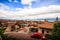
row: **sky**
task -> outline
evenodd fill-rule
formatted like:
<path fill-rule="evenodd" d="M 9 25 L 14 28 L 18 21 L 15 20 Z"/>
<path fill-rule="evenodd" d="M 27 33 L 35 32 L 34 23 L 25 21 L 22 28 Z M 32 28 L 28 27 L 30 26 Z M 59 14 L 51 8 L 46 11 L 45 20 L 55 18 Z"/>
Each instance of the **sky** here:
<path fill-rule="evenodd" d="M 60 19 L 60 0 L 0 0 L 0 18 L 11 19 L 16 19 L 20 20 L 21 18 L 21 20 L 30 19 L 34 19 L 47 18 L 52 18 L 59 17 Z"/>

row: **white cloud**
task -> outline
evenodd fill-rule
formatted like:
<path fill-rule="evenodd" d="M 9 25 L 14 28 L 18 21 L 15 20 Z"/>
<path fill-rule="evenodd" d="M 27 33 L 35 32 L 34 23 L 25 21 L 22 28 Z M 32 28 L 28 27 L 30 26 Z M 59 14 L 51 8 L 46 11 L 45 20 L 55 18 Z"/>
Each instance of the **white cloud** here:
<path fill-rule="evenodd" d="M 50 13 L 59 13 L 60 11 L 60 6 L 52 5 L 49 6 L 37 8 L 33 8 L 29 9 L 25 8 L 27 9 L 20 9 L 20 11 L 14 13 L 21 13 L 23 15 L 37 15 Z M 16 9 L 19 10 L 19 9 L 20 8 Z"/>
<path fill-rule="evenodd" d="M 9 9 L 9 7 L 2 3 L 0 3 L 0 9 L 4 9 L 2 10 L 6 9 Z"/>
<path fill-rule="evenodd" d="M 9 0 L 9 2 L 12 2 L 12 0 Z"/>
<path fill-rule="evenodd" d="M 20 2 L 18 0 L 14 0 L 15 4 L 16 3 Z"/>
<path fill-rule="evenodd" d="M 31 4 L 33 2 L 31 1 L 36 1 L 36 2 L 40 0 L 21 0 L 21 3 L 24 4 Z"/>
<path fill-rule="evenodd" d="M 13 2 L 18 3 L 19 1 L 18 0 L 14 0 Z M 12 2 L 12 0 L 9 0 L 9 2 Z"/>
<path fill-rule="evenodd" d="M 31 0 L 21 0 L 21 3 L 24 4 L 30 4 L 31 2 Z"/>
<path fill-rule="evenodd" d="M 21 9 L 23 8 L 18 8 L 14 9 L 17 11 L 7 11 L 11 9 L 7 6 L 3 4 L 0 4 L 0 9 L 1 7 L 0 12 L 0 17 L 4 17 L 10 19 L 32 19 L 45 18 L 53 18 L 58 16 L 60 19 L 60 6 L 58 5 L 52 5 L 43 7 L 35 8 L 27 8 Z M 6 9 L 8 10 L 5 10 Z"/>
<path fill-rule="evenodd" d="M 24 4 L 29 4 L 29 8 L 31 8 L 32 2 L 33 1 L 39 2 L 37 1 L 39 0 L 21 0 L 21 3 Z"/>

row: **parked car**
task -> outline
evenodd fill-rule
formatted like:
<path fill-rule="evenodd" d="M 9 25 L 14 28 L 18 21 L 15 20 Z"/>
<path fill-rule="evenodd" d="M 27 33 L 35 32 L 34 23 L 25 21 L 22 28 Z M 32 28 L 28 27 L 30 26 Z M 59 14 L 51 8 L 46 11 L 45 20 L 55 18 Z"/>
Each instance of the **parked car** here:
<path fill-rule="evenodd" d="M 47 38 L 45 36 L 45 35 L 42 34 L 38 32 L 34 32 L 36 33 L 32 33 L 31 38 L 43 39 Z"/>

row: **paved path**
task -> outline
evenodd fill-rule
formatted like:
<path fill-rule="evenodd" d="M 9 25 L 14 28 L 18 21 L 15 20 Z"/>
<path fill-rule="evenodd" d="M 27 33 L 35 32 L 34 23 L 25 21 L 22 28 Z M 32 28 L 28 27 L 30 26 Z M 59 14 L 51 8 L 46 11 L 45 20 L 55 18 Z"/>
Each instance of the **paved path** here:
<path fill-rule="evenodd" d="M 34 38 L 33 37 L 32 39 L 28 33 L 18 33 L 14 32 L 16 33 L 8 33 L 7 32 L 8 36 L 19 38 L 22 40 L 38 40 Z"/>

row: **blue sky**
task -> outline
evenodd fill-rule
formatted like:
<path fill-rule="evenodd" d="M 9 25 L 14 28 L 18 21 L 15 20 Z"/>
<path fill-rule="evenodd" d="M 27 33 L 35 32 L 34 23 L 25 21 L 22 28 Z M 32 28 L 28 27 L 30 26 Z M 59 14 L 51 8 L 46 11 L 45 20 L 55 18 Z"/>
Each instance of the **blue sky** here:
<path fill-rule="evenodd" d="M 41 7 L 41 6 L 49 6 L 49 5 L 60 5 L 60 0 L 36 0 L 36 1 L 33 0 L 33 1 L 31 1 L 31 7 L 33 7 L 33 8 Z M 14 2 L 15 0 L 11 0 L 11 1 L 10 0 L 0 0 L 0 3 L 2 3 L 9 6 L 14 8 L 24 8 L 24 7 L 28 7 L 29 6 L 29 3 L 26 4 L 23 4 L 21 3 L 22 2 L 22 0 L 16 0 L 17 2 Z M 24 0 L 23 0 L 24 1 Z M 28 2 L 28 1 L 27 1 Z"/>
<path fill-rule="evenodd" d="M 60 16 L 59 17 L 60 13 L 60 0 L 0 0 L 0 14 L 1 16 L 0 17 L 3 17 L 9 19 L 9 18 L 12 19 L 19 19 L 17 18 L 24 19 L 33 19 L 46 18 L 53 18 L 58 16 L 59 18 Z M 38 17 L 37 18 L 37 16 L 38 16 Z"/>

